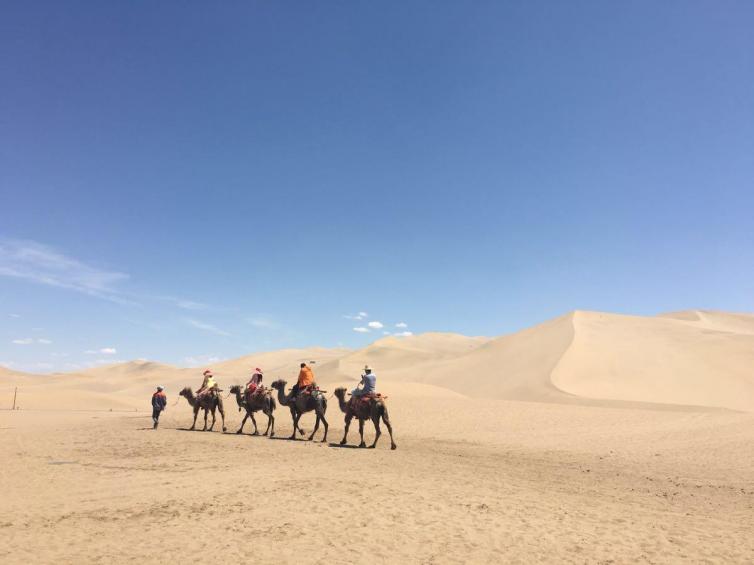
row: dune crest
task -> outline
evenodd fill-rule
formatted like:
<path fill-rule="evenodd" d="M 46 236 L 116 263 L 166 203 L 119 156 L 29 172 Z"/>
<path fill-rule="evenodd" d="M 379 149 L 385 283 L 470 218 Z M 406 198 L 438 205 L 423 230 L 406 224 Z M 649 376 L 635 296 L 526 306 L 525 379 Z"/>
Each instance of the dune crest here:
<path fill-rule="evenodd" d="M 222 387 L 245 382 L 254 366 L 263 368 L 269 382 L 276 377 L 294 381 L 301 361 L 313 362 L 318 381 L 326 387 L 335 382 L 357 381 L 365 363 L 374 367 L 381 387 L 410 390 L 403 385 L 414 383 L 468 397 L 598 405 L 621 403 L 692 406 L 754 411 L 754 315 L 698 310 L 650 316 L 636 316 L 584 311 L 576 311 L 521 331 L 495 338 L 471 337 L 449 333 L 428 333 L 405 337 L 387 336 L 359 350 L 308 348 L 262 352 L 212 364 L 212 368 Z M 202 368 L 182 368 L 151 361 L 140 360 L 69 373 L 32 375 L 0 368 L 3 394 L 22 386 L 25 407 L 48 406 L 62 402 L 72 408 L 142 406 L 156 384 L 161 384 L 174 394 L 183 386 L 199 386 Z"/>

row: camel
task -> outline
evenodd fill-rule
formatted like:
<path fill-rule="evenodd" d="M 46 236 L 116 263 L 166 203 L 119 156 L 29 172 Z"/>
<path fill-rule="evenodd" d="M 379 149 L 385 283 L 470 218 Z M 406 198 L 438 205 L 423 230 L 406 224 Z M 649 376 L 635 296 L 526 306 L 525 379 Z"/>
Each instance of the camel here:
<path fill-rule="evenodd" d="M 259 435 L 253 412 L 261 410 L 268 418 L 267 428 L 262 435 L 266 436 L 270 431 L 270 437 L 274 437 L 274 425 L 275 419 L 273 413 L 276 407 L 276 401 L 269 393 L 257 394 L 252 395 L 248 400 L 242 393 L 242 387 L 239 385 L 233 385 L 229 390 L 231 394 L 235 394 L 239 410 L 245 409 L 246 413 L 239 429 L 236 433 L 241 434 L 246 421 L 250 417 L 254 426 L 254 431 L 252 435 Z"/>
<path fill-rule="evenodd" d="M 295 439 L 297 430 L 303 436 L 304 432 L 299 426 L 299 420 L 302 414 L 311 411 L 315 411 L 316 415 L 316 420 L 314 428 L 308 440 L 312 440 L 318 429 L 321 421 L 324 427 L 324 435 L 322 442 L 326 442 L 329 425 L 325 417 L 325 413 L 327 408 L 327 400 L 323 394 L 300 394 L 294 402 L 289 402 L 285 389 L 287 381 L 280 379 L 273 382 L 271 386 L 278 391 L 278 403 L 284 406 L 288 406 L 291 412 L 294 430 L 289 439 Z"/>
<path fill-rule="evenodd" d="M 371 419 L 375 427 L 375 438 L 373 444 L 369 447 L 374 449 L 381 435 L 380 422 L 380 417 L 385 424 L 389 432 L 391 443 L 391 450 L 398 448 L 393 439 L 392 427 L 389 420 L 388 410 L 385 401 L 379 398 L 373 398 L 366 402 L 348 402 L 345 400 L 346 388 L 340 387 L 333 392 L 339 401 L 340 409 L 345 413 L 345 433 L 339 445 L 345 445 L 347 441 L 347 437 L 351 421 L 354 417 L 358 419 L 359 423 L 359 431 L 361 439 L 360 448 L 366 447 L 363 431 L 365 420 Z"/>
<path fill-rule="evenodd" d="M 227 429 L 224 422 L 224 412 L 223 403 L 218 391 L 214 394 L 202 396 L 199 401 L 190 387 L 185 387 L 178 395 L 185 397 L 188 402 L 193 407 L 194 419 L 190 430 L 194 430 L 198 413 L 200 409 L 204 409 L 204 427 L 202 431 L 207 431 L 207 423 L 208 411 L 211 411 L 212 417 L 212 423 L 208 431 L 212 431 L 216 421 L 215 412 L 218 408 L 222 419 L 222 429 L 224 433 Z"/>

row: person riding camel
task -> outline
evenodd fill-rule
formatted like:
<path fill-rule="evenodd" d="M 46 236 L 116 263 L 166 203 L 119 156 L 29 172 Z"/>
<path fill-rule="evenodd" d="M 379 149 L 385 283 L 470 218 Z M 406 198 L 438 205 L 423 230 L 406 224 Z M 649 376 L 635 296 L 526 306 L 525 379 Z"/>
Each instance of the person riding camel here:
<path fill-rule="evenodd" d="M 197 397 L 209 394 L 218 386 L 214 378 L 212 373 L 209 369 L 204 371 L 203 376 L 203 381 L 201 386 L 197 392 Z"/>
<path fill-rule="evenodd" d="M 248 399 L 254 394 L 258 392 L 262 392 L 264 388 L 262 384 L 263 377 L 263 373 L 260 368 L 256 368 L 251 378 L 248 382 L 246 386 L 246 395 Z"/>
<path fill-rule="evenodd" d="M 300 370 L 297 383 L 292 388 L 289 397 L 291 399 L 295 399 L 300 392 L 304 391 L 308 387 L 315 385 L 315 379 L 312 369 L 305 363 L 300 363 Z"/>
<path fill-rule="evenodd" d="M 351 391 L 352 398 L 357 400 L 375 394 L 376 390 L 376 376 L 368 365 L 365 365 L 364 369 L 364 373 L 361 377 L 361 380 L 359 385 Z"/>

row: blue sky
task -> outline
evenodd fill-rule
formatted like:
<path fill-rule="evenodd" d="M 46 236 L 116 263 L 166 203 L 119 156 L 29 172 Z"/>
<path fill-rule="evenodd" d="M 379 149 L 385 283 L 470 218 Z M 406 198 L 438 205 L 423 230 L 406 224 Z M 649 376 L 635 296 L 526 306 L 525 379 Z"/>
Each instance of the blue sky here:
<path fill-rule="evenodd" d="M 510 332 L 578 308 L 642 314 L 689 308 L 753 311 L 754 282 L 754 4 L 747 2 L 355 2 L 64 2 L 6 2 L 0 32 L 0 363 L 29 371 L 64 370 L 122 359 L 147 358 L 191 366 L 260 350 L 297 346 L 362 346 L 388 332 L 452 331 L 483 336 Z"/>

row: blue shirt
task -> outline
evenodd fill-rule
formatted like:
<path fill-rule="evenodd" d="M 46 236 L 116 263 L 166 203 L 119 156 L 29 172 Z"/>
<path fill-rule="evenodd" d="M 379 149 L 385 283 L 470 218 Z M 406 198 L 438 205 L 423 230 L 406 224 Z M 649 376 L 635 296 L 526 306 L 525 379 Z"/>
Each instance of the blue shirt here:
<path fill-rule="evenodd" d="M 376 388 L 376 376 L 373 372 L 369 374 L 362 375 L 362 382 L 363 386 L 362 393 L 367 394 L 375 392 Z"/>

